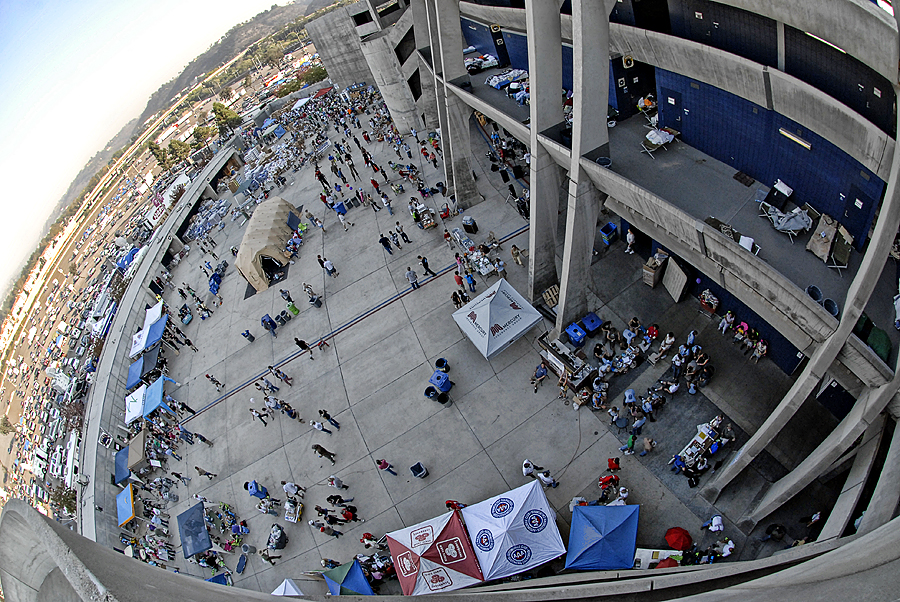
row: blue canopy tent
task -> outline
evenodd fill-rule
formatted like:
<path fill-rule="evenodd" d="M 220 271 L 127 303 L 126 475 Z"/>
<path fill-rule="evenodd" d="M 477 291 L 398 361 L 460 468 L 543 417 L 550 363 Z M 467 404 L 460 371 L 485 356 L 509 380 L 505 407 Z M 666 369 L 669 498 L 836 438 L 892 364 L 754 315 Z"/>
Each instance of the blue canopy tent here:
<path fill-rule="evenodd" d="M 344 564 L 324 572 L 323 575 L 332 595 L 374 595 L 374 592 L 362 571 L 358 561 L 354 560 L 353 562 Z"/>
<path fill-rule="evenodd" d="M 140 384 L 142 378 L 155 369 L 158 363 L 160 349 L 160 345 L 156 345 L 150 349 L 134 362 L 129 368 L 128 377 L 126 383 L 126 389 L 129 390 Z"/>
<path fill-rule="evenodd" d="M 145 345 L 145 349 L 148 349 L 160 341 L 162 338 L 168 318 L 167 314 L 162 316 L 162 317 L 151 325 L 149 329 Z"/>
<path fill-rule="evenodd" d="M 119 527 L 123 526 L 135 518 L 134 499 L 134 493 L 132 484 L 130 482 L 116 497 L 116 503 L 118 522 Z"/>
<path fill-rule="evenodd" d="M 213 547 L 209 533 L 205 523 L 203 502 L 199 502 L 184 512 L 178 515 L 177 518 L 183 553 L 186 559 L 197 554 L 207 551 Z"/>
<path fill-rule="evenodd" d="M 134 247 L 127 253 L 120 258 L 116 263 L 118 269 L 124 272 L 130 265 L 139 251 L 138 247 Z"/>
<path fill-rule="evenodd" d="M 126 384 L 126 389 L 129 390 L 136 386 L 140 383 L 141 373 L 143 365 L 142 359 L 140 358 L 132 363 L 129 369 Z"/>
<path fill-rule="evenodd" d="M 118 451 L 115 456 L 115 484 L 119 484 L 124 481 L 130 476 L 131 472 L 128 467 L 128 462 L 129 446 L 126 446 Z"/>
<path fill-rule="evenodd" d="M 232 585 L 228 582 L 227 573 L 221 573 L 212 577 L 205 580 L 205 581 L 227 586 Z"/>
<path fill-rule="evenodd" d="M 176 412 L 171 409 L 163 400 L 164 394 L 164 384 L 165 380 L 172 380 L 165 377 L 161 377 L 152 383 L 146 390 L 143 411 L 143 417 L 146 417 L 156 409 L 162 409 L 177 417 Z"/>
<path fill-rule="evenodd" d="M 580 570 L 609 570 L 633 568 L 635 554 L 639 512 L 639 505 L 626 505 L 622 506 L 578 506 L 574 508 L 565 568 Z"/>

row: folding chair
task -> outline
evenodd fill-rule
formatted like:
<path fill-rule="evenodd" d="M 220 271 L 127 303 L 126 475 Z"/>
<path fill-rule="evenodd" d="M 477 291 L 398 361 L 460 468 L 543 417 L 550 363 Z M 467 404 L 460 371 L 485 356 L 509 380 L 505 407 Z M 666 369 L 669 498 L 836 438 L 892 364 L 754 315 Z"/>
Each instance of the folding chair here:
<path fill-rule="evenodd" d="M 653 154 L 656 151 L 661 148 L 665 149 L 667 145 L 663 144 L 656 144 L 649 141 L 643 138 L 641 142 L 642 149 L 641 153 L 646 153 L 654 159 Z"/>
<path fill-rule="evenodd" d="M 836 269 L 842 278 L 841 270 L 848 267 L 852 249 L 853 238 L 843 226 L 838 226 L 838 235 L 835 239 L 827 267 Z"/>

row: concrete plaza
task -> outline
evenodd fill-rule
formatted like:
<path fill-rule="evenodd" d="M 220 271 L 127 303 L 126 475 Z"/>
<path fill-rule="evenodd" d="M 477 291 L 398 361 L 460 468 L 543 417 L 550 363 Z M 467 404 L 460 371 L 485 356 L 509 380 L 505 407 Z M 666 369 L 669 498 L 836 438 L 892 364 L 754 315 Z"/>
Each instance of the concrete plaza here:
<path fill-rule="evenodd" d="M 231 505 L 252 530 L 244 541 L 262 548 L 273 521 L 286 526 L 290 541 L 274 567 L 252 556 L 243 575 L 233 575 L 237 586 L 269 593 L 284 579 L 319 569 L 322 557 L 344 562 L 365 551 L 359 540 L 364 531 L 379 536 L 444 512 L 445 499 L 472 503 L 526 483 L 520 465 L 526 457 L 548 468 L 561 484 L 547 493 L 566 541 L 572 496 L 596 499 L 608 457 L 622 457 L 621 483 L 630 489 L 629 503 L 642 504 L 638 546 L 662 548 L 665 529 L 681 525 L 701 538 L 700 524 L 716 511 L 726 515 L 726 534 L 737 541 L 739 557 L 748 538 L 732 524 L 768 483 L 814 448 L 835 422 L 818 404 L 808 404 L 790 441 L 780 441 L 712 507 L 669 470 L 666 462 L 692 438 L 696 426 L 723 411 L 738 431 L 741 445 L 791 385 L 790 378 L 767 360 L 755 366 L 715 331 L 715 324 L 696 310 L 696 298 L 676 304 L 662 287 L 651 289 L 641 282 L 642 257 L 622 253 L 621 242 L 600 254 L 592 267 L 593 311 L 621 329 L 633 314 L 683 339 L 694 328 L 718 369 L 716 379 L 697 397 L 681 392 L 643 433 L 659 441 L 656 451 L 644 458 L 619 453 L 626 435 L 610 425 L 607 413 L 577 412 L 557 399 L 553 382 L 534 392 L 527 381 L 539 359 L 536 338 L 553 325 L 545 321 L 490 362 L 481 356 L 452 320 L 453 251 L 442 240 L 443 225 L 427 231 L 417 229 L 405 208 L 409 195 L 394 200 L 395 215 L 360 206 L 349 211 L 349 232 L 344 232 L 333 213 L 321 206 L 311 167 L 304 167 L 278 195 L 324 219 L 327 232 L 312 228 L 285 282 L 245 298 L 248 284 L 231 265 L 221 285 L 224 302 L 205 322 L 196 317 L 184 330 L 200 351 L 168 352 L 171 377 L 183 385 L 166 391 L 199 412 L 185 426 L 215 441 L 215 445 L 180 446 L 184 461 L 169 461 L 169 468 L 193 477 L 187 487 L 179 486 L 180 501 L 168 509 L 173 518 L 192 504 L 193 493 Z M 481 230 L 472 238 L 480 243 L 491 230 L 500 238 L 521 230 L 527 223 L 504 201 L 506 186 L 480 162 L 477 166 L 479 188 L 487 200 L 465 211 L 476 219 Z M 344 480 L 365 522 L 337 527 L 346 535 L 334 540 L 305 524 L 335 491 L 324 482 L 332 473 Z M 242 484 L 254 478 L 282 500 L 281 480 L 307 487 L 304 514 L 296 526 L 258 512 Z M 303 424 L 280 415 L 265 426 L 252 418 L 247 408 L 263 406 L 253 382 L 273 363 L 295 379 L 292 387 L 282 385 L 276 396 L 289 402 L 307 422 Z M 668 369 L 667 361 L 612 379 L 609 401 L 620 406 L 621 394 L 627 387 L 642 392 Z M 422 395 L 437 358 L 449 360 L 454 404 L 446 408 Z M 260 316 L 285 309 L 278 288 L 289 289 L 302 312 L 270 337 L 260 328 Z M 173 272 L 173 281 L 205 291 L 200 264 L 212 258 L 193 251 Z M 510 283 L 525 292 L 528 270 L 512 263 L 509 246 L 527 247 L 527 231 L 502 244 Z M 239 244 L 244 232 L 239 222 L 228 221 L 224 231 L 214 233 L 217 254 L 233 263 L 228 247 Z M 412 241 L 389 256 L 376 241 L 399 220 Z M 309 427 L 323 407 L 342 425 L 332 436 Z M 397 158 L 391 149 L 375 142 L 368 148 L 380 166 Z M 300 355 L 294 336 L 313 343 L 326 336 L 330 347 Z M 321 309 L 307 305 L 301 286 L 306 281 L 324 298 Z M 336 466 L 316 457 L 310 446 L 317 443 L 336 454 Z M 318 254 L 333 261 L 340 276 L 329 278 L 315 261 Z M 182 572 L 208 578 L 209 572 L 180 559 L 175 563 Z M 425 480 L 411 477 L 408 467 L 420 460 L 431 473 Z M 305 593 L 324 593 L 324 581 L 298 580 Z M 411 291 L 404 275 L 409 266 L 419 273 L 421 289 Z M 424 278 L 416 256 L 425 255 L 438 277 Z M 443 178 L 430 164 L 419 164 L 429 185 Z M 398 476 L 379 471 L 372 460 L 384 458 L 393 464 Z M 354 153 L 366 191 L 372 173 Z M 481 137 L 472 137 L 476 160 L 486 151 Z M 212 374 L 226 385 L 220 394 L 203 375 Z M 194 465 L 220 475 L 212 480 L 196 476 Z M 166 299 L 174 308 L 183 304 L 176 292 L 166 291 Z M 247 328 L 257 337 L 252 344 L 239 334 Z M 479 293 L 497 279 L 478 282 Z M 462 227 L 458 216 L 445 227 Z M 436 210 L 444 199 L 427 201 Z M 800 507 L 809 504 L 809 496 L 801 496 Z"/>

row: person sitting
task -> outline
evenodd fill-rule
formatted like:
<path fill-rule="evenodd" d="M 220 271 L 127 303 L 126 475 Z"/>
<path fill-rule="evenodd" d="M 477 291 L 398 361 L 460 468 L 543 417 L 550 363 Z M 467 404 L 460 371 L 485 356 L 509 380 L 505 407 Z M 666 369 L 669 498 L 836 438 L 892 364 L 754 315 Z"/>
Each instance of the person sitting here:
<path fill-rule="evenodd" d="M 741 345 L 741 349 L 743 350 L 746 356 L 757 344 L 761 340 L 761 336 L 758 330 L 754 328 L 750 328 L 747 333 L 746 338 L 742 341 Z"/>
<path fill-rule="evenodd" d="M 678 474 L 687 467 L 683 459 L 680 455 L 677 454 L 673 456 L 672 465 L 673 466 L 669 469 L 677 474 Z"/>
<path fill-rule="evenodd" d="M 673 396 L 679 390 L 680 386 L 677 380 L 667 381 L 669 380 L 659 380 L 659 386 L 654 391 L 661 392 L 666 392 Z"/>
<path fill-rule="evenodd" d="M 705 387 L 709 382 L 713 375 L 715 371 L 714 367 L 710 365 L 706 365 L 699 371 L 696 382 L 699 387 Z"/>
<path fill-rule="evenodd" d="M 630 346 L 632 341 L 638 335 L 637 330 L 633 329 L 630 327 L 624 330 L 622 334 L 623 337 L 627 346 Z"/>
<path fill-rule="evenodd" d="M 733 343 L 737 344 L 741 344 L 744 340 L 747 334 L 749 327 L 746 322 L 742 322 L 734 329 Z"/>
<path fill-rule="evenodd" d="M 607 391 L 610 385 L 606 382 L 599 376 L 593 380 L 592 387 L 594 392 L 598 393 Z"/>
<path fill-rule="evenodd" d="M 751 359 L 754 363 L 758 363 L 759 359 L 766 355 L 767 349 L 767 344 L 764 339 L 760 339 L 757 343 L 752 354 Z"/>
<path fill-rule="evenodd" d="M 547 376 L 548 372 L 546 362 L 542 361 L 533 374 L 530 382 L 534 387 L 534 392 L 537 393 L 538 386 L 540 386 Z"/>
<path fill-rule="evenodd" d="M 607 472 L 614 473 L 621 469 L 619 458 L 608 458 L 608 467 Z"/>

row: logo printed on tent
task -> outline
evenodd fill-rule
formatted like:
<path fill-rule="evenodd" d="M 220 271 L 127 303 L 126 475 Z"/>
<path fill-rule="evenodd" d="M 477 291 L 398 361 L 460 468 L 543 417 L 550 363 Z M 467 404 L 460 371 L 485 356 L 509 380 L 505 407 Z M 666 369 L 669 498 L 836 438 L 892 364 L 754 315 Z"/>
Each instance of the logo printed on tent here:
<path fill-rule="evenodd" d="M 450 564 L 462 561 L 466 559 L 466 555 L 465 550 L 459 537 L 454 537 L 447 540 L 437 542 L 436 546 L 443 564 Z"/>
<path fill-rule="evenodd" d="M 453 582 L 446 570 L 442 567 L 436 567 L 438 568 L 423 572 L 424 581 L 431 591 L 438 591 L 446 588 L 452 586 Z"/>
<path fill-rule="evenodd" d="M 477 533 L 475 544 L 482 550 L 486 552 L 492 550 L 494 546 L 494 542 L 492 534 L 488 529 L 483 529 Z"/>
<path fill-rule="evenodd" d="M 511 563 L 517 565 L 524 565 L 532 558 L 532 552 L 530 547 L 525 544 L 517 544 L 517 545 L 510 547 L 506 554 L 506 559 Z"/>
<path fill-rule="evenodd" d="M 536 509 L 530 510 L 524 515 L 523 522 L 526 529 L 533 533 L 539 533 L 548 525 L 548 519 L 546 514 L 540 510 Z"/>
<path fill-rule="evenodd" d="M 430 545 L 434 540 L 434 533 L 432 528 L 429 524 L 419 529 L 413 530 L 410 534 L 411 547 Z"/>
<path fill-rule="evenodd" d="M 397 556 L 397 563 L 399 566 L 401 574 L 405 577 L 413 576 L 417 572 L 418 568 L 412 557 L 412 554 L 409 550 Z"/>
<path fill-rule="evenodd" d="M 501 518 L 508 515 L 514 510 L 515 506 L 514 502 L 508 498 L 499 498 L 492 504 L 491 511 L 491 515 L 495 518 Z"/>

